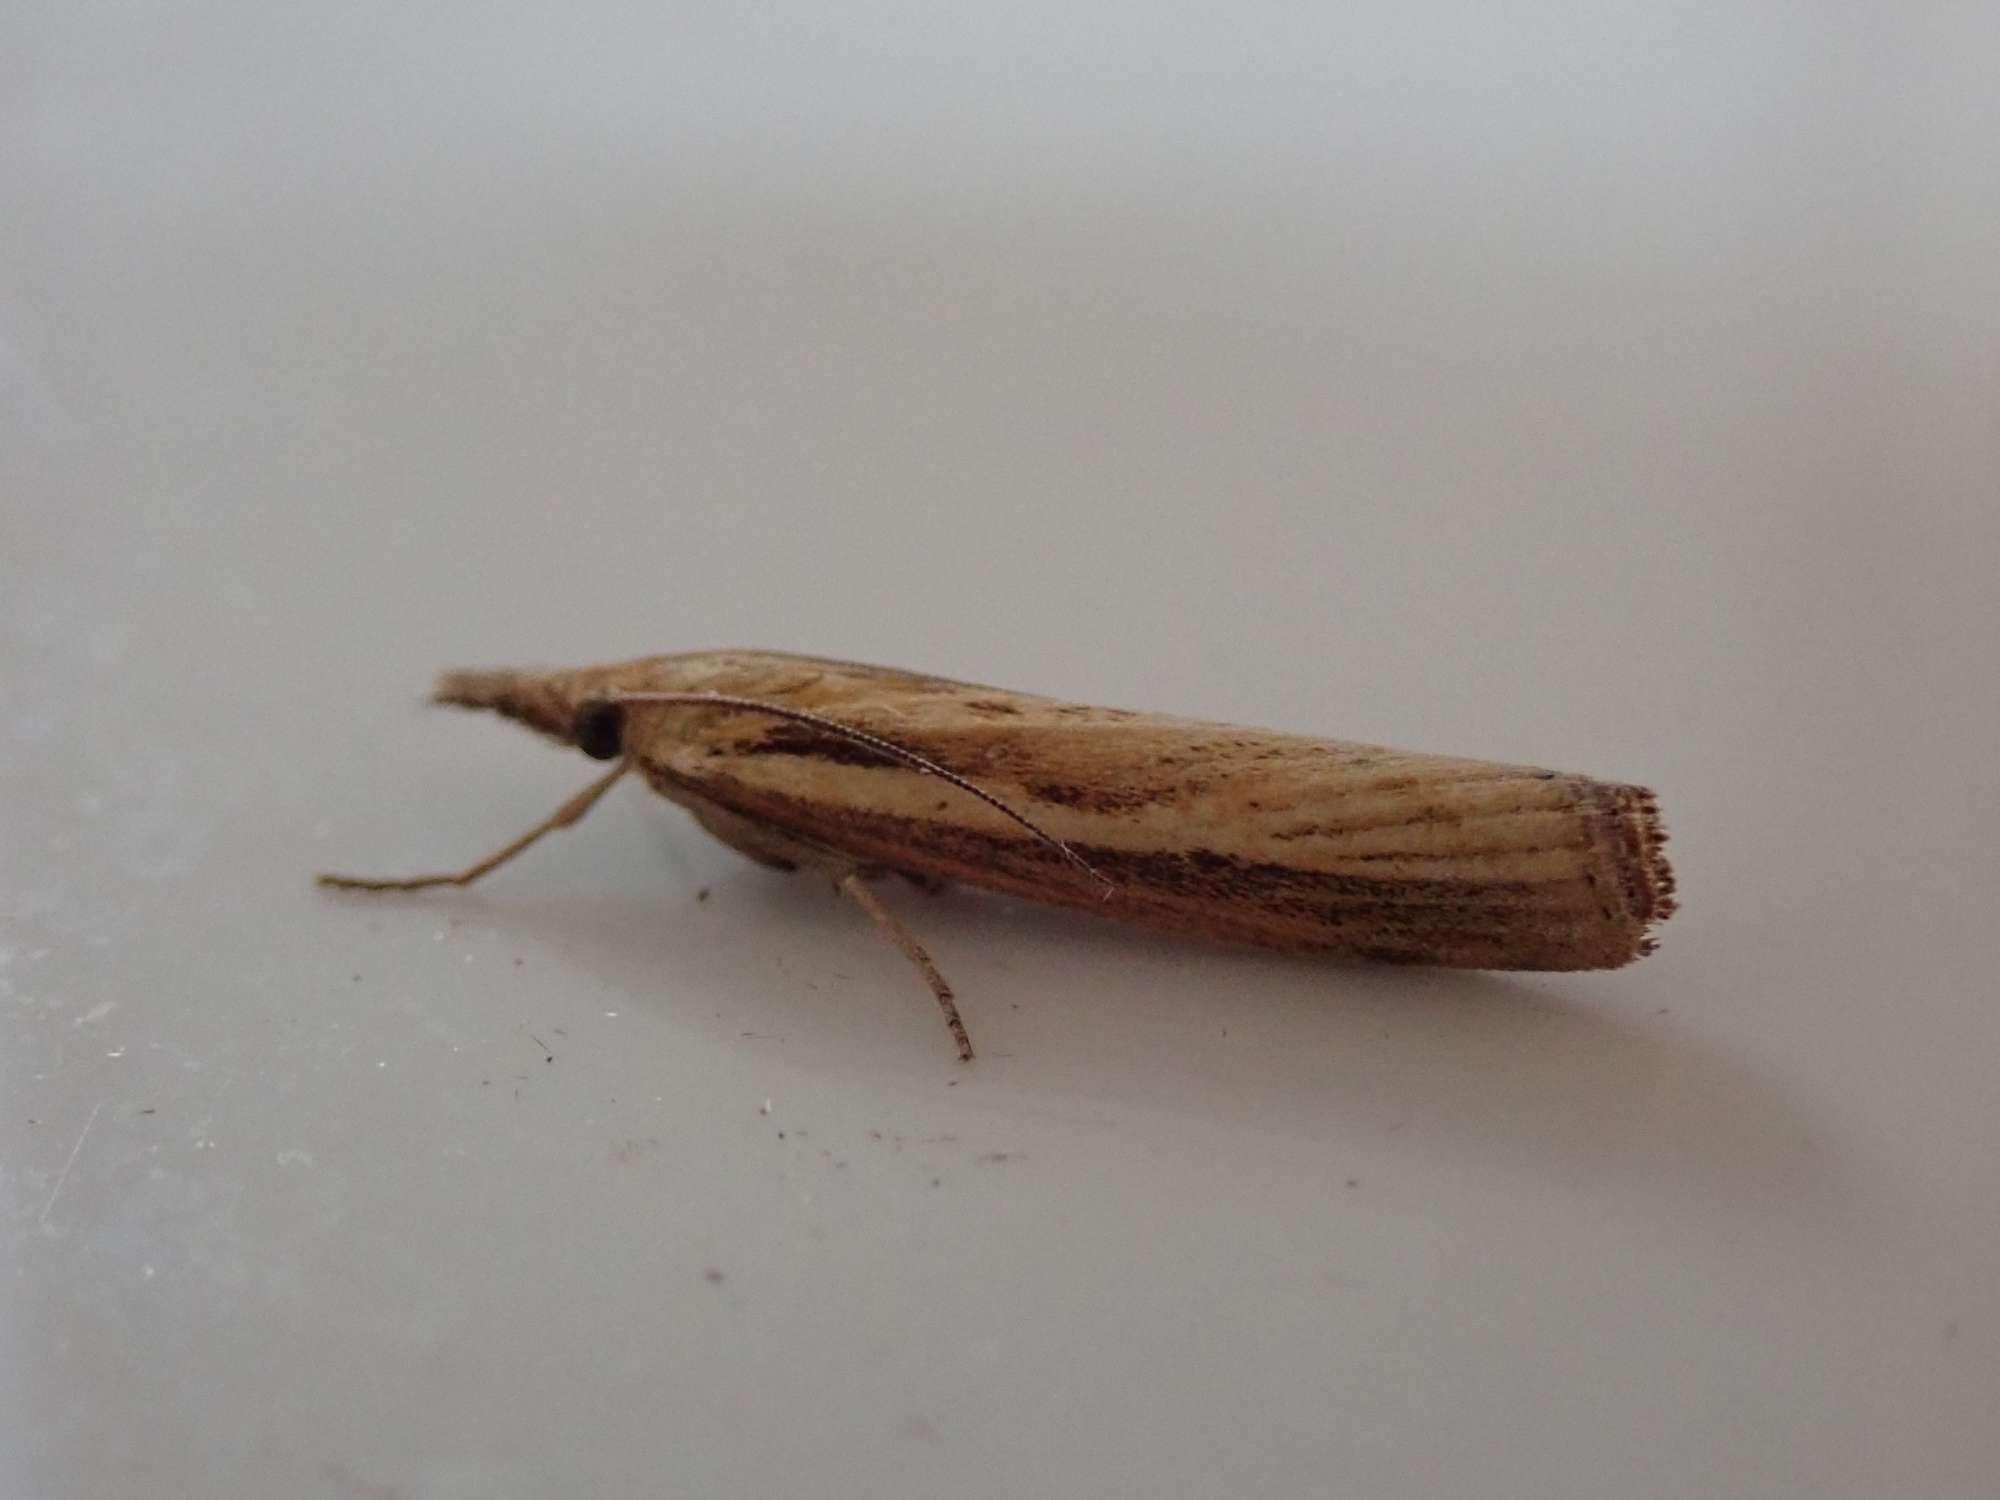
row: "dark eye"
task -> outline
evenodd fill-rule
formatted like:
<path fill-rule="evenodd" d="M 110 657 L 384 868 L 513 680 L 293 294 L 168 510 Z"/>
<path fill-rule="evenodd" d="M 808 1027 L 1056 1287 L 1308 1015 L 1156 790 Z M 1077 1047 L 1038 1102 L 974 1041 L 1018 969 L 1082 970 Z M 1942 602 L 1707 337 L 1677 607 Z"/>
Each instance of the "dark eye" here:
<path fill-rule="evenodd" d="M 622 753 L 623 706 L 615 702 L 597 701 L 583 705 L 577 714 L 573 729 L 573 741 L 584 753 L 594 759 L 605 760 L 616 758 Z"/>

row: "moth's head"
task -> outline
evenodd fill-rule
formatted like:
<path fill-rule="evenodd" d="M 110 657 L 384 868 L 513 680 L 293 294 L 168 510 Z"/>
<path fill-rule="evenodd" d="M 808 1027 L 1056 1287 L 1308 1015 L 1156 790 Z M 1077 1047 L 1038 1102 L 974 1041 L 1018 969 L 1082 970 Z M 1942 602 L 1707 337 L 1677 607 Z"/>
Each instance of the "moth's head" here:
<path fill-rule="evenodd" d="M 625 713 L 615 694 L 652 687 L 653 675 L 645 662 L 571 671 L 451 671 L 440 676 L 431 701 L 442 704 L 495 711 L 600 760 L 614 759 L 623 753 Z"/>

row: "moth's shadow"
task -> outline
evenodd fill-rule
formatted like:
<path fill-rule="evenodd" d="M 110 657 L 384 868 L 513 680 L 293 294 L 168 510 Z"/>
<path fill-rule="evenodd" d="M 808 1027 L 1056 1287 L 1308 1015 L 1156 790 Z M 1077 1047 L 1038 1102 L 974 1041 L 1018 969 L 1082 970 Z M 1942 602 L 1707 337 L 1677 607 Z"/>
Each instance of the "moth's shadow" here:
<path fill-rule="evenodd" d="M 628 1005 L 649 1005 L 736 1048 L 782 1047 L 786 1065 L 806 1071 L 886 1074 L 932 1087 L 957 1078 L 960 1098 L 994 1108 L 1102 1119 L 1167 1115 L 1222 1122 L 1324 1144 L 1333 1185 L 1341 1164 L 1361 1160 L 1472 1167 L 1494 1179 L 1554 1180 L 1586 1190 L 1648 1194 L 1826 1229 L 1856 1214 L 1862 1187 L 1832 1128 L 1778 1080 L 1712 1046 L 1676 1015 L 1672 958 L 1621 975 L 1520 976 L 1307 961 L 1134 931 L 1096 919 L 963 892 L 932 899 L 910 889 L 884 893 L 955 982 L 981 1058 L 962 1069 L 929 997 L 903 959 L 825 881 L 728 868 L 704 903 L 670 877 L 651 901 L 599 886 L 534 902 L 494 901 L 491 916 L 510 930 L 543 939 L 614 984 Z"/>

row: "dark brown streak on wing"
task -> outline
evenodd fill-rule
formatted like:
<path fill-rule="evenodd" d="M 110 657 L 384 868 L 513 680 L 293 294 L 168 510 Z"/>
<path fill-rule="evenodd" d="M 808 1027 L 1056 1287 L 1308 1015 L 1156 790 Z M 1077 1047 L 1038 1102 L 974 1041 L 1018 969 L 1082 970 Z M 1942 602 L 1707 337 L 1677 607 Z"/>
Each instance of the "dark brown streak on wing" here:
<path fill-rule="evenodd" d="M 1152 791 L 1128 786 L 1097 786 L 1075 783 L 1031 780 L 1024 788 L 1031 797 L 1048 804 L 1085 812 L 1113 814 L 1136 811 L 1176 800 Z M 1198 788 L 1194 783 L 1181 783 L 1177 789 L 1184 795 L 1192 795 Z"/>
<path fill-rule="evenodd" d="M 865 744 L 824 733 L 803 725 L 779 724 L 751 740 L 733 746 L 730 753 L 752 756 L 783 755 L 809 759 L 839 765 L 903 769 L 905 764 L 895 757 Z M 914 754 L 946 764 L 940 757 L 914 743 L 898 738 L 896 744 Z"/>
<path fill-rule="evenodd" d="M 1386 863 L 1463 862 L 1467 855 L 1458 851 L 1443 853 L 1414 850 L 1399 850 L 1340 855 L 1341 862 L 1357 864 Z M 1550 844 L 1510 847 L 1501 852 L 1508 858 L 1558 853 L 1576 853 L 1592 847 L 1588 837 Z M 1303 835 L 1276 832 L 1270 837 L 1282 841 Z"/>
<path fill-rule="evenodd" d="M 1537 895 L 1538 887 L 1522 882 L 1480 882 L 1432 877 L 1377 877 L 1305 870 L 1269 862 L 1254 861 L 1204 848 L 1173 852 L 1116 850 L 1093 845 L 1119 871 L 1152 887 L 1200 899 L 1267 899 L 1272 892 L 1335 898 L 1341 910 L 1389 910 L 1413 907 L 1469 909 L 1485 897 L 1514 897 L 1502 911 L 1518 910 L 1517 901 Z"/>

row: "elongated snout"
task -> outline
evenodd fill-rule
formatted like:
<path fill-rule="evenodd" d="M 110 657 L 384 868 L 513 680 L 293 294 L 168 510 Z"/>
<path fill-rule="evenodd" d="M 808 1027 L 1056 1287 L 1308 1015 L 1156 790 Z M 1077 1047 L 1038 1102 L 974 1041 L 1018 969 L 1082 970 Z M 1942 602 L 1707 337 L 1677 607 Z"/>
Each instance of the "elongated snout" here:
<path fill-rule="evenodd" d="M 491 710 L 566 744 L 574 744 L 575 707 L 571 685 L 562 674 L 513 670 L 455 670 L 441 674 L 431 695 L 434 703 L 467 708 Z"/>

